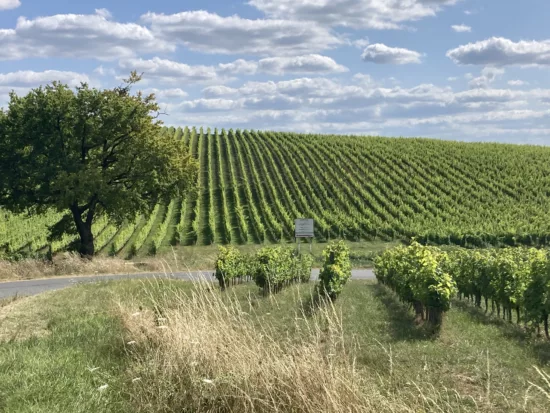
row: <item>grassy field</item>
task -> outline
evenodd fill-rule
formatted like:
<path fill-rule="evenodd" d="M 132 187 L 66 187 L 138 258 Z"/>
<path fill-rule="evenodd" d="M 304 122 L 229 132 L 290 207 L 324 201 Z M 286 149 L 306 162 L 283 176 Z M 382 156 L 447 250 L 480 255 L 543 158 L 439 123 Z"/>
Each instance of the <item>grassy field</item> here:
<path fill-rule="evenodd" d="M 168 281 L 126 281 L 82 286 L 29 298 L 0 302 L 0 412 L 117 412 L 138 411 L 161 412 L 177 410 L 178 397 L 160 397 L 184 382 L 194 392 L 177 392 L 188 403 L 200 402 L 205 407 L 217 400 L 218 411 L 224 411 L 223 397 L 215 391 L 233 380 L 238 381 L 237 368 L 253 369 L 240 354 L 249 354 L 251 365 L 255 361 L 241 341 L 212 345 L 212 327 L 199 334 L 208 322 L 221 322 L 214 318 L 218 292 L 211 290 L 210 311 L 191 313 L 182 309 L 205 308 L 191 283 Z M 241 285 L 223 296 L 226 328 L 218 331 L 232 337 L 244 327 L 231 324 L 232 314 L 246 326 L 249 337 L 264 344 L 268 350 L 275 345 L 277 351 L 300 348 L 301 352 L 287 359 L 292 367 L 301 360 L 308 361 L 319 350 L 354 361 L 352 373 L 360 377 L 347 388 L 366 407 L 355 411 L 544 412 L 550 410 L 549 387 L 535 368 L 548 372 L 550 347 L 547 342 L 527 335 L 518 327 L 486 315 L 465 303 L 457 302 L 448 314 L 440 336 L 435 338 L 423 328 L 414 325 L 412 312 L 399 303 L 389 291 L 373 282 L 353 281 L 348 285 L 332 310 L 312 306 L 312 285 L 294 286 L 271 298 L 263 297 L 253 285 Z M 189 351 L 201 362 L 191 371 L 205 380 L 186 381 L 191 370 L 181 369 L 167 378 L 167 368 L 154 369 L 163 353 L 184 355 Z M 162 331 L 154 328 L 148 341 L 140 338 L 147 326 L 139 314 L 154 314 L 159 319 L 167 317 L 167 331 L 186 335 L 186 339 L 156 343 Z M 225 355 L 224 349 L 237 349 L 230 355 L 235 363 L 216 363 L 216 371 L 207 365 Z M 300 396 L 306 398 L 317 391 L 312 377 L 309 391 Z M 317 367 L 308 362 L 301 366 L 310 374 Z M 330 348 L 330 344 L 339 343 L 339 333 L 345 346 Z M 249 391 L 261 392 L 262 388 L 257 382 Z M 262 374 L 274 367 L 267 360 Z M 349 368 L 338 364 L 328 364 L 335 369 Z"/>

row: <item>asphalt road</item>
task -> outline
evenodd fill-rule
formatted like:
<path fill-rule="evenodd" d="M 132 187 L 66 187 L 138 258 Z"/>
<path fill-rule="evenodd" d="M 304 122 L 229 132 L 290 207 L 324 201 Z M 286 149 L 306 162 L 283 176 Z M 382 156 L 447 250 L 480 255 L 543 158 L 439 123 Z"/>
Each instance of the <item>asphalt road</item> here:
<path fill-rule="evenodd" d="M 113 280 L 148 278 L 164 278 L 186 280 L 188 281 L 202 277 L 214 279 L 212 271 L 205 271 L 203 272 L 179 272 L 168 275 L 161 273 L 126 274 L 108 275 L 86 276 L 60 277 L 22 281 L 4 282 L 0 282 L 0 299 L 4 298 L 8 298 L 16 295 L 23 296 L 35 295 L 47 291 L 60 289 L 83 283 L 90 283 Z M 373 271 L 368 269 L 357 269 L 352 271 L 352 279 L 375 279 Z M 312 280 L 317 279 L 320 270 L 312 270 Z"/>

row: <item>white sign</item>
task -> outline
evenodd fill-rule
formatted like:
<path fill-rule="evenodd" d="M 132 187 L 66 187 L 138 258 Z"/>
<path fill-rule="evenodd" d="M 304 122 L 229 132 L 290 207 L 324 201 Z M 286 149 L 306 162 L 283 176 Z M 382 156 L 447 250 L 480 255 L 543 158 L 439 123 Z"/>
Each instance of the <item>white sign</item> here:
<path fill-rule="evenodd" d="M 314 219 L 295 219 L 295 238 L 314 238 Z"/>

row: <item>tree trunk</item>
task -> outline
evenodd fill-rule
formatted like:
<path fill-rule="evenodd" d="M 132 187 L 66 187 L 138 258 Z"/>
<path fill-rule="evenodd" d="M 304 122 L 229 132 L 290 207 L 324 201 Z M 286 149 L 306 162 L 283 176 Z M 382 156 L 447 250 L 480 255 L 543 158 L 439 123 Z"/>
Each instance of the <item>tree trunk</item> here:
<path fill-rule="evenodd" d="M 549 315 L 545 314 L 544 319 L 544 326 L 545 334 L 547 339 L 550 339 L 550 337 L 548 325 L 548 316 Z"/>
<path fill-rule="evenodd" d="M 428 321 L 437 332 L 441 327 L 441 325 L 443 321 L 443 311 L 442 311 L 438 308 L 437 308 L 432 307 L 427 309 L 428 317 Z"/>
<path fill-rule="evenodd" d="M 94 237 L 92 232 L 91 225 L 88 226 L 85 222 L 83 227 L 78 230 L 80 237 L 80 245 L 79 252 L 81 256 L 87 258 L 91 258 L 94 256 L 95 252 Z"/>
<path fill-rule="evenodd" d="M 76 205 L 72 205 L 71 210 L 80 239 L 80 243 L 79 252 L 82 257 L 90 259 L 94 256 L 95 252 L 94 237 L 92 231 L 92 221 L 93 221 L 95 205 L 94 205 L 87 210 L 86 219 L 83 221 L 81 209 Z"/>
<path fill-rule="evenodd" d="M 415 323 L 420 324 L 425 318 L 423 304 L 418 301 L 414 301 L 413 304 L 413 309 L 414 307 L 416 317 L 415 318 Z"/>
<path fill-rule="evenodd" d="M 520 324 L 520 310 L 519 306 L 516 306 L 517 323 L 518 324 Z"/>
<path fill-rule="evenodd" d="M 489 312 L 488 311 L 488 299 L 489 298 L 485 297 L 485 313 Z"/>

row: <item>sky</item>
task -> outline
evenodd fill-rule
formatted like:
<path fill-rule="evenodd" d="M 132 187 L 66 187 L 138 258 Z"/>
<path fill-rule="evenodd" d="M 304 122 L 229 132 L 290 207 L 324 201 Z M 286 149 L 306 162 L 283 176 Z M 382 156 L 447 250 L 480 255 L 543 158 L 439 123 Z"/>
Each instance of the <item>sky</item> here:
<path fill-rule="evenodd" d="M 547 28 L 550 2 L 539 0 L 253 0 L 154 0 L 88 0 L 0 0 L 0 107 L 6 108 L 11 90 L 22 96 L 32 88 L 57 80 L 75 87 L 82 82 L 101 88 L 118 86 L 133 69 L 144 74 L 139 89 L 155 93 L 164 113 L 162 118 L 166 125 L 273 130 L 314 133 L 396 136 L 550 145 L 550 33 Z"/>

